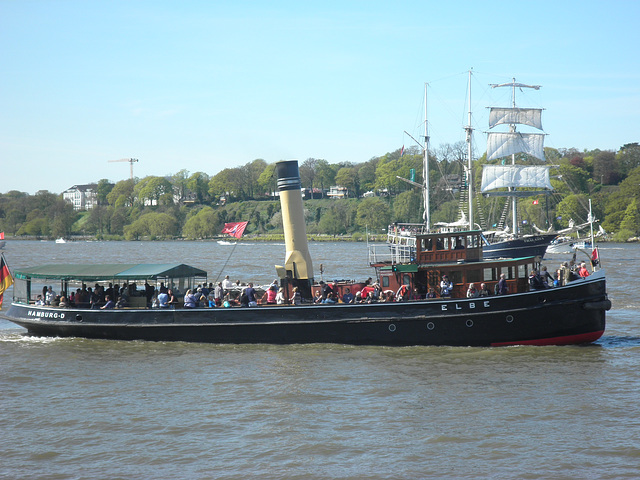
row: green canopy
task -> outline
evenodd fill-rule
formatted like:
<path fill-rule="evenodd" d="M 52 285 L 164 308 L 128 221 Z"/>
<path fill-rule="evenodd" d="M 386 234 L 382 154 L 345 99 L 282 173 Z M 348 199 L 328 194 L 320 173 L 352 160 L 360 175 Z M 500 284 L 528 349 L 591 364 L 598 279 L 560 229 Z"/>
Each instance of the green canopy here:
<path fill-rule="evenodd" d="M 183 264 L 81 264 L 77 265 L 63 264 L 49 264 L 40 266 L 32 267 L 13 272 L 15 278 L 24 279 L 35 278 L 69 280 L 96 281 L 107 280 L 151 279 L 164 278 L 197 277 L 207 277 L 207 271 Z"/>

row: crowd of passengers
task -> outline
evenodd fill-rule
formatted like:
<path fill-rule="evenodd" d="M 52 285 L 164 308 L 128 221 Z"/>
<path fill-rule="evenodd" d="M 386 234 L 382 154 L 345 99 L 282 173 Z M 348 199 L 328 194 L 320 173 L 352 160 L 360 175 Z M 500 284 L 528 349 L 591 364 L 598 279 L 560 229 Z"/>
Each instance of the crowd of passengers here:
<path fill-rule="evenodd" d="M 287 298 L 275 279 L 263 295 L 259 296 L 253 284 L 243 285 L 239 280 L 233 283 L 227 275 L 222 282 L 199 285 L 193 289 L 188 289 L 182 298 L 179 291 L 176 287 L 169 288 L 161 283 L 158 290 L 146 282 L 140 291 L 135 283 L 119 285 L 109 283 L 108 287 L 97 284 L 92 288 L 84 285 L 68 295 L 64 291 L 57 295 L 51 286 L 43 287 L 42 294 L 37 295 L 35 305 L 49 305 L 53 306 L 98 309 L 125 308 L 129 306 L 131 297 L 146 297 L 146 306 L 152 308 L 174 308 L 179 305 L 185 308 L 244 307 L 253 307 L 260 304 L 273 305 L 289 304 L 298 305 L 302 303 L 301 294 L 296 286 L 291 297 Z M 314 304 L 347 304 L 412 301 L 439 298 L 450 298 L 454 287 L 447 275 L 442 275 L 438 294 L 432 286 L 422 293 L 418 287 L 411 289 L 404 284 L 395 292 L 391 290 L 382 290 L 379 283 L 369 278 L 362 289 L 353 294 L 347 286 L 341 296 L 335 283 L 329 284 L 321 281 L 319 290 L 312 300 Z M 585 263 L 563 262 L 552 276 L 548 271 L 546 266 L 530 272 L 528 279 L 530 290 L 541 290 L 565 285 L 571 281 L 589 276 L 589 272 Z M 505 295 L 510 293 L 505 274 L 501 274 L 491 293 L 486 283 L 469 283 L 466 294 L 466 298 L 485 297 L 492 295 Z"/>
<path fill-rule="evenodd" d="M 82 288 L 78 288 L 68 294 L 64 291 L 58 294 L 53 290 L 52 286 L 44 287 L 41 295 L 37 295 L 35 305 L 47 305 L 63 307 L 100 309 L 123 308 L 129 306 L 131 297 L 146 297 L 148 303 L 156 292 L 156 289 L 147 283 L 145 283 L 142 290 L 138 289 L 137 284 L 125 282 L 123 285 L 109 283 L 107 288 L 96 283 L 93 288 L 83 284 Z M 168 289 L 161 283 L 161 288 L 169 294 L 172 302 L 176 304 L 178 303 L 177 297 L 180 293 L 178 288 Z"/>

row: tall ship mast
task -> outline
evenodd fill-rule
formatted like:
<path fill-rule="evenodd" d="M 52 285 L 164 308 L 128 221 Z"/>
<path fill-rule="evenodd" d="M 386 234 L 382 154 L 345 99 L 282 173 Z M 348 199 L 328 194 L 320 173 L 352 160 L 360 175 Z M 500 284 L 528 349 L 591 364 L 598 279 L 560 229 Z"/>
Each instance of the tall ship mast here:
<path fill-rule="evenodd" d="M 493 129 L 502 125 L 509 126 L 507 131 L 493 130 L 488 132 L 487 143 L 487 162 L 503 158 L 502 164 L 483 165 L 481 191 L 484 196 L 511 197 L 512 222 L 511 231 L 508 238 L 501 241 L 491 241 L 485 252 L 485 256 L 512 256 L 507 249 L 520 249 L 517 243 L 507 244 L 516 241 L 520 238 L 518 225 L 517 208 L 518 198 L 547 194 L 554 189 L 550 184 L 549 165 L 528 165 L 516 164 L 516 154 L 522 153 L 545 162 L 544 151 L 544 135 L 541 119 L 542 108 L 522 108 L 516 106 L 516 88 L 527 88 L 539 90 L 541 86 L 518 83 L 514 78 L 511 83 L 491 84 L 491 88 L 512 87 L 512 101 L 510 107 L 490 107 L 489 128 Z M 549 243 L 553 240 L 554 235 L 538 235 L 529 238 L 528 245 L 538 249 L 533 254 L 543 256 Z M 542 132 L 528 133 L 518 131 L 519 124 L 534 128 Z M 507 163 L 508 156 L 512 162 Z"/>

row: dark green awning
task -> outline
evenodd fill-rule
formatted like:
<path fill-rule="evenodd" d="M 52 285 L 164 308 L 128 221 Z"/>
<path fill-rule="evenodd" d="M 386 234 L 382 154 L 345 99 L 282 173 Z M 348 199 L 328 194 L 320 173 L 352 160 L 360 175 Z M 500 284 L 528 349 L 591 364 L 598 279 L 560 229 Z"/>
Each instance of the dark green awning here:
<path fill-rule="evenodd" d="M 30 278 L 91 281 L 112 280 L 145 279 L 191 277 L 207 277 L 207 271 L 183 264 L 86 264 L 80 265 L 58 264 L 49 264 L 40 266 L 26 268 L 13 272 L 15 278 L 26 279 Z"/>

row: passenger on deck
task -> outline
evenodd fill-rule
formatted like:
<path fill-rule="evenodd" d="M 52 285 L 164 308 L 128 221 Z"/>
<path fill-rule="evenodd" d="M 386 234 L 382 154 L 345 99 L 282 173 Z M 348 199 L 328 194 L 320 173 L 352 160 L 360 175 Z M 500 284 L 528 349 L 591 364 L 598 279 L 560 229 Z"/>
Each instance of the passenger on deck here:
<path fill-rule="evenodd" d="M 43 301 L 42 295 L 37 295 L 36 301 L 35 304 L 37 306 L 44 306 L 45 304 L 44 299 Z"/>
<path fill-rule="evenodd" d="M 168 302 L 169 300 L 169 296 L 167 292 L 161 290 L 161 292 L 157 295 L 158 307 L 161 308 L 168 308 L 169 306 Z"/>
<path fill-rule="evenodd" d="M 481 287 L 479 291 L 479 296 L 482 297 L 486 297 L 490 296 L 490 292 L 485 283 L 481 283 Z"/>
<path fill-rule="evenodd" d="M 480 293 L 479 292 L 476 288 L 474 283 L 470 283 L 466 294 L 467 298 L 475 298 L 479 297 Z"/>
<path fill-rule="evenodd" d="M 499 295 L 504 295 L 508 294 L 508 287 L 505 274 L 503 273 L 500 275 L 500 279 L 496 287 L 496 294 Z"/>
<path fill-rule="evenodd" d="M 552 276 L 549 273 L 546 266 L 543 266 L 541 269 L 540 276 L 541 280 L 545 286 L 545 288 L 549 288 L 554 285 L 554 280 Z"/>
<path fill-rule="evenodd" d="M 433 287 L 429 287 L 426 297 L 428 299 L 432 299 L 437 298 L 435 290 Z"/>
<path fill-rule="evenodd" d="M 217 306 L 220 306 L 222 304 L 222 300 L 224 296 L 224 289 L 222 283 L 223 282 L 218 282 L 218 283 L 214 290 L 214 299 L 216 303 Z"/>
<path fill-rule="evenodd" d="M 301 295 L 298 287 L 294 287 L 292 296 L 290 299 L 290 303 L 294 305 L 300 305 L 301 303 Z"/>
<path fill-rule="evenodd" d="M 277 291 L 275 286 L 271 285 L 264 294 L 261 299 L 262 304 L 276 304 Z"/>
<path fill-rule="evenodd" d="M 417 287 L 415 288 L 414 288 L 409 299 L 411 301 L 423 300 L 423 297 L 420 293 Z"/>
<path fill-rule="evenodd" d="M 128 293 L 126 289 L 123 289 L 118 300 L 116 304 L 116 308 L 123 308 L 129 306 L 129 298 Z"/>
<path fill-rule="evenodd" d="M 352 294 L 349 288 L 347 288 L 346 287 L 345 292 L 342 298 L 343 303 L 348 304 L 354 303 L 355 296 Z"/>
<path fill-rule="evenodd" d="M 52 286 L 49 286 L 46 292 L 45 301 L 45 302 L 47 305 L 51 305 L 56 295 L 55 291 L 53 291 Z"/>
<path fill-rule="evenodd" d="M 280 287 L 276 295 L 276 304 L 281 305 L 286 303 L 286 299 L 284 295 L 284 288 L 282 287 Z"/>
<path fill-rule="evenodd" d="M 546 288 L 540 276 L 536 270 L 532 270 L 530 273 L 528 280 L 529 282 L 530 290 L 534 291 L 537 290 L 542 290 Z"/>
<path fill-rule="evenodd" d="M 243 307 L 248 307 L 249 305 L 249 297 L 247 294 L 247 289 L 243 287 L 242 292 L 240 295 L 240 306 Z"/>
<path fill-rule="evenodd" d="M 400 286 L 395 295 L 397 303 L 398 302 L 408 301 L 409 299 L 409 290 L 408 286 L 404 284 Z"/>
<path fill-rule="evenodd" d="M 233 284 L 230 279 L 229 276 L 230 275 L 226 275 L 224 279 L 221 283 L 222 288 L 226 291 L 227 291 L 233 288 Z"/>
<path fill-rule="evenodd" d="M 203 294 L 202 287 L 198 287 L 196 293 L 194 293 L 194 295 L 196 299 L 196 306 L 199 307 L 206 307 L 208 304 L 208 297 Z"/>
<path fill-rule="evenodd" d="M 191 289 L 188 289 L 184 297 L 184 308 L 196 308 L 196 298 L 193 293 Z"/>
<path fill-rule="evenodd" d="M 338 301 L 335 293 L 332 293 L 328 295 L 326 299 L 322 300 L 322 303 L 325 304 L 334 304 L 338 303 Z"/>
<path fill-rule="evenodd" d="M 316 295 L 314 295 L 313 299 L 313 303 L 315 304 L 319 304 L 323 302 L 322 294 L 319 290 Z"/>
<path fill-rule="evenodd" d="M 250 282 L 248 286 L 245 290 L 245 292 L 248 298 L 248 305 L 249 307 L 253 307 L 257 306 L 257 302 L 255 289 L 253 287 L 253 283 Z"/>
<path fill-rule="evenodd" d="M 586 263 L 584 262 L 583 261 L 580 265 L 580 266 L 578 269 L 578 275 L 583 278 L 585 278 L 589 276 L 589 273 L 586 267 Z"/>
<path fill-rule="evenodd" d="M 328 296 L 332 294 L 333 293 L 333 289 L 332 288 L 329 284 L 325 284 L 325 282 L 321 281 L 319 283 L 321 291 L 322 299 L 322 301 L 326 300 Z"/>
<path fill-rule="evenodd" d="M 104 306 L 100 307 L 100 309 L 112 309 L 116 306 L 115 305 L 110 295 L 106 295 L 105 298 L 106 302 Z"/>
<path fill-rule="evenodd" d="M 170 306 L 174 306 L 178 303 L 176 298 L 172 289 L 168 289 L 167 291 L 168 299 L 167 304 Z"/>
<path fill-rule="evenodd" d="M 443 275 L 442 280 L 440 283 L 440 294 L 442 298 L 450 298 L 453 287 L 452 283 L 449 279 L 447 275 Z"/>

